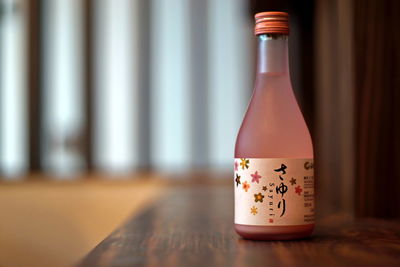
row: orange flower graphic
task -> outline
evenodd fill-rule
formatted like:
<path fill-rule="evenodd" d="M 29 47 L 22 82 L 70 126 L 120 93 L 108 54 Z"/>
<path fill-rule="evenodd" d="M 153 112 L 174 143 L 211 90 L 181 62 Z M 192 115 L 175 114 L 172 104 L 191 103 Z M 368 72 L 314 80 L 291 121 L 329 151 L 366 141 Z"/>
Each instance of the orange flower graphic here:
<path fill-rule="evenodd" d="M 246 181 L 245 181 L 242 186 L 246 193 L 247 192 L 248 192 L 249 187 L 250 189 L 250 184 Z"/>

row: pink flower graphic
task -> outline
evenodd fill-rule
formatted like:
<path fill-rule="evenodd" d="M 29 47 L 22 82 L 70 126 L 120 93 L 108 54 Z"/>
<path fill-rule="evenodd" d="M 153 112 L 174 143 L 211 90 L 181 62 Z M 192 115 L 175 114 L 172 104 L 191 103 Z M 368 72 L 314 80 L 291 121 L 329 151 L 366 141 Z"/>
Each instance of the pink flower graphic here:
<path fill-rule="evenodd" d="M 257 171 L 253 174 L 251 174 L 252 180 L 252 182 L 256 182 L 259 183 L 259 179 L 262 178 L 258 173 L 258 171 Z"/>
<path fill-rule="evenodd" d="M 234 164 L 234 171 L 238 171 L 238 167 L 239 165 L 237 161 L 235 161 Z"/>

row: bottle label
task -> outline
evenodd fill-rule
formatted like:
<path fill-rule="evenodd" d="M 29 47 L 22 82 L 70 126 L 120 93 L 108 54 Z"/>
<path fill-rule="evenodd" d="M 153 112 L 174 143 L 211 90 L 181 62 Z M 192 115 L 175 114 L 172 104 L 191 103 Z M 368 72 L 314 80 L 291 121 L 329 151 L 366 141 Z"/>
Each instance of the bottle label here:
<path fill-rule="evenodd" d="M 314 223 L 314 190 L 313 159 L 268 158 L 236 158 L 234 163 L 235 221 L 236 224 L 267 226 L 292 225 L 304 225 Z"/>

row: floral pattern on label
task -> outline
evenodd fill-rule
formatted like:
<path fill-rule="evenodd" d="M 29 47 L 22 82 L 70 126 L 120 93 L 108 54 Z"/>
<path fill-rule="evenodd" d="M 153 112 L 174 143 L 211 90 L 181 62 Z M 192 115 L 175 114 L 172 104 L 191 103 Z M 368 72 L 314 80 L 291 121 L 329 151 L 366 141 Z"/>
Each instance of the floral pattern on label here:
<path fill-rule="evenodd" d="M 262 158 L 236 158 L 234 163 L 235 213 L 235 224 L 267 226 L 278 225 L 302 225 L 314 223 L 314 190 L 313 159 Z"/>

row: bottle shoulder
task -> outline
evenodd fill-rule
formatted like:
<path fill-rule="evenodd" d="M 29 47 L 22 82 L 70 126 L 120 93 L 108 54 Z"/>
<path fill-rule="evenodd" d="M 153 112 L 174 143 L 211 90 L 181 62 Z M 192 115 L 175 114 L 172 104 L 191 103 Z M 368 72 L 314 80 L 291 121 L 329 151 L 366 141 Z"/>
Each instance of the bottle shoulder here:
<path fill-rule="evenodd" d="M 237 137 L 235 149 L 235 157 L 255 157 L 259 158 L 263 157 L 302 158 L 313 158 L 313 147 L 311 137 L 309 131 L 289 83 L 280 84 L 276 84 L 271 88 L 257 88 L 255 89 L 240 129 Z"/>
<path fill-rule="evenodd" d="M 313 146 L 311 137 L 307 128 L 302 126 L 302 129 L 284 129 L 286 128 L 268 130 L 267 127 L 260 129 L 251 125 L 244 124 L 239 131 L 236 141 L 235 150 L 235 157 L 271 158 L 313 158 Z"/>

